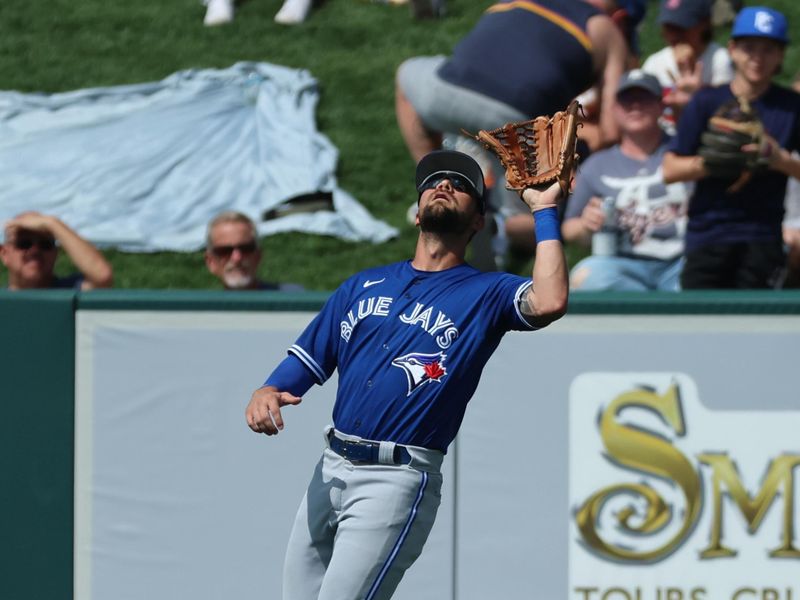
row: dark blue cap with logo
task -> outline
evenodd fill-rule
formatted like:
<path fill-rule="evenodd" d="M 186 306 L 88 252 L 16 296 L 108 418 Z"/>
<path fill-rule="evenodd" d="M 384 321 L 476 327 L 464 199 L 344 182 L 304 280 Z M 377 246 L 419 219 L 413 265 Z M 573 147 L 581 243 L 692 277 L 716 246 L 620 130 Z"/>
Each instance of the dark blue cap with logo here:
<path fill-rule="evenodd" d="M 704 20 L 709 19 L 712 11 L 712 3 L 708 0 L 662 0 L 658 20 L 659 24 L 673 25 L 685 29 L 692 28 Z"/>
<path fill-rule="evenodd" d="M 759 37 L 772 39 L 784 44 L 789 44 L 787 20 L 785 16 L 777 10 L 761 6 L 743 8 L 735 18 L 731 35 L 732 38 L 747 37 Z"/>
<path fill-rule="evenodd" d="M 428 154 L 421 159 L 416 168 L 416 187 L 419 192 L 423 186 L 430 178 L 451 173 L 460 175 L 472 185 L 472 194 L 478 201 L 481 214 L 485 212 L 485 201 L 484 197 L 485 187 L 483 175 L 481 168 L 473 158 L 466 154 L 451 150 L 437 150 Z"/>

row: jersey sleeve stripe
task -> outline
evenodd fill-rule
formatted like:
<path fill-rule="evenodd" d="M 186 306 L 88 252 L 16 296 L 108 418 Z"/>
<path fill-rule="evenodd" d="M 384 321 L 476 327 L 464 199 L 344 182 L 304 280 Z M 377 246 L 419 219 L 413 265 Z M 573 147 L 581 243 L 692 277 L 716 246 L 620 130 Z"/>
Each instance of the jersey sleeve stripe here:
<path fill-rule="evenodd" d="M 327 379 L 324 371 L 312 357 L 301 347 L 294 343 L 289 349 L 288 352 L 296 357 L 307 366 L 316 377 L 320 385 L 324 383 Z"/>
<path fill-rule="evenodd" d="M 528 289 L 532 286 L 533 281 L 525 281 L 517 290 L 514 301 L 514 306 L 520 320 L 528 326 L 532 331 L 539 328 L 530 323 L 527 317 L 522 313 L 520 305 L 523 300 L 523 294 L 527 293 Z"/>

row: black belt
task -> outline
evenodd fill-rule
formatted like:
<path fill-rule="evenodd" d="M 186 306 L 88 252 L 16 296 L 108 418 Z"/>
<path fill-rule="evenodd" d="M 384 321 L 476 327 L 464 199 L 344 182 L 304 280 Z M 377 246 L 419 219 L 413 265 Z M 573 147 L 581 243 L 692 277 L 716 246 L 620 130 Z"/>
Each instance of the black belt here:
<path fill-rule="evenodd" d="M 335 436 L 332 430 L 329 436 L 329 446 L 333 451 L 354 464 L 384 464 L 379 459 L 379 452 L 380 444 L 375 442 L 343 440 Z M 393 463 L 397 465 L 408 465 L 411 461 L 411 456 L 405 446 L 396 445 L 393 452 Z"/>

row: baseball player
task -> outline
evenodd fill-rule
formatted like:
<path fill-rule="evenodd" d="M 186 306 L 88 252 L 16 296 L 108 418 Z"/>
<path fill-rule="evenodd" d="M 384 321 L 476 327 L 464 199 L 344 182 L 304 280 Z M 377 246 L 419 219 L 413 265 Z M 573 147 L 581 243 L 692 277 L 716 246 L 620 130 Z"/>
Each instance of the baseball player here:
<path fill-rule="evenodd" d="M 420 205 L 416 223 L 420 231 L 413 260 L 365 270 L 344 281 L 288 352 L 288 356 L 252 396 L 245 415 L 253 432 L 275 435 L 285 427 L 281 407 L 298 404 L 312 384 L 323 384 L 338 367 L 339 382 L 332 423 L 326 432 L 327 444 L 297 515 L 285 558 L 283 600 L 390 599 L 407 568 L 417 559 L 432 527 L 440 501 L 442 459 L 460 424 L 483 368 L 506 331 L 540 329 L 565 314 L 568 292 L 566 263 L 558 231 L 557 206 L 561 194 L 557 183 L 542 191 L 526 188 L 521 197 L 534 213 L 538 245 L 532 280 L 505 273 L 482 273 L 465 263 L 465 251 L 472 236 L 484 226 L 484 182 L 480 167 L 471 157 L 455 151 L 435 151 L 422 158 L 415 173 Z"/>

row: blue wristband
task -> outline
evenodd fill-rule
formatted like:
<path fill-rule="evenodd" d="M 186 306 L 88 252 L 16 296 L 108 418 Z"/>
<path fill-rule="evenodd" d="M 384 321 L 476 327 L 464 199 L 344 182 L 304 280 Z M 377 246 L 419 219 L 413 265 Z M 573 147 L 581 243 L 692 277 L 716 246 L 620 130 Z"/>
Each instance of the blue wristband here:
<path fill-rule="evenodd" d="M 554 206 L 549 208 L 544 208 L 533 213 L 535 228 L 535 235 L 537 243 L 550 240 L 561 240 L 560 229 L 560 225 L 558 211 Z"/>

